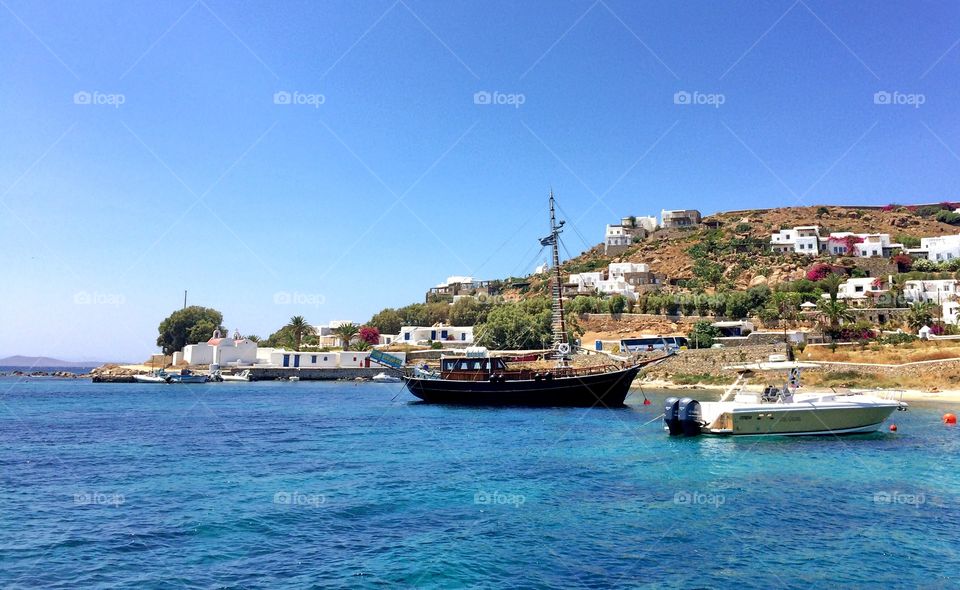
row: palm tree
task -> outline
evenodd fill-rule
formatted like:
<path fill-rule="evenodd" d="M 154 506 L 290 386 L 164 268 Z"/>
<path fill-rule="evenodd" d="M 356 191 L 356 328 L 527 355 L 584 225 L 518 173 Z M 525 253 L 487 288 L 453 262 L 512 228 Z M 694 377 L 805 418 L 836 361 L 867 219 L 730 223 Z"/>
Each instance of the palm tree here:
<path fill-rule="evenodd" d="M 829 295 L 831 301 L 836 302 L 838 294 L 839 287 L 842 282 L 842 278 L 839 274 L 831 272 L 820 281 L 820 284 Z"/>
<path fill-rule="evenodd" d="M 369 350 L 373 347 L 370 343 L 363 340 L 360 340 L 350 345 L 349 349 L 356 351 L 365 351 Z"/>
<path fill-rule="evenodd" d="M 831 334 L 835 334 L 837 331 L 841 322 L 848 321 L 852 321 L 855 317 L 853 311 L 844 303 L 833 298 L 826 300 L 821 300 L 818 304 L 818 308 L 822 317 L 826 320 L 826 324 L 829 328 Z"/>
<path fill-rule="evenodd" d="M 293 316 L 285 327 L 290 331 L 294 339 L 294 351 L 300 351 L 301 342 L 304 335 L 315 334 L 316 331 L 314 327 L 307 322 L 302 316 Z"/>
<path fill-rule="evenodd" d="M 354 323 L 347 323 L 339 326 L 332 331 L 341 339 L 342 347 L 345 351 L 349 348 L 351 339 L 358 333 L 359 329 Z"/>
<path fill-rule="evenodd" d="M 261 342 L 262 339 L 258 336 L 256 335 L 248 335 L 247 337 L 246 335 L 246 339 L 252 342 L 257 343 Z"/>
<path fill-rule="evenodd" d="M 917 302 L 912 305 L 907 313 L 907 323 L 913 330 L 918 330 L 924 326 L 930 324 L 933 318 L 933 314 L 937 306 L 931 302 Z"/>

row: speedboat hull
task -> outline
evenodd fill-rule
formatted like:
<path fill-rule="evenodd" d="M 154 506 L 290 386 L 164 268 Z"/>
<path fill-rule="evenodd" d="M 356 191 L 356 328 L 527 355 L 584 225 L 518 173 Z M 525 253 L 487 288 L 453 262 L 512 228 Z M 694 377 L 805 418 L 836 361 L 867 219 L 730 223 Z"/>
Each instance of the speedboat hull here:
<path fill-rule="evenodd" d="M 205 383 L 209 380 L 206 375 L 172 375 L 168 377 L 168 383 L 192 384 Z"/>
<path fill-rule="evenodd" d="M 428 403 L 481 406 L 571 407 L 622 407 L 632 382 L 642 367 L 635 366 L 627 369 L 595 374 L 560 378 L 498 381 L 474 381 L 416 377 L 404 377 L 408 390 L 415 396 Z"/>
<path fill-rule="evenodd" d="M 867 433 L 876 431 L 885 420 L 903 404 L 896 402 L 866 398 L 867 399 L 837 401 L 831 402 L 749 405 L 730 404 L 719 402 L 701 402 L 704 424 L 701 433 L 728 436 L 765 436 L 769 435 L 790 436 L 834 435 Z"/>
<path fill-rule="evenodd" d="M 167 377 L 156 375 L 133 375 L 133 379 L 137 382 L 144 383 L 167 383 Z"/>

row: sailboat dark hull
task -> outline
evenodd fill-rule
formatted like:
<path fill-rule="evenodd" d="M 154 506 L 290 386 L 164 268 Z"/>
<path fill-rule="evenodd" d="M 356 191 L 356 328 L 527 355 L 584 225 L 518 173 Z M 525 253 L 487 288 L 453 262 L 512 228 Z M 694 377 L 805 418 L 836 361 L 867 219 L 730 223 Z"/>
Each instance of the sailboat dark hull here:
<path fill-rule="evenodd" d="M 499 382 L 405 377 L 406 386 L 411 393 L 422 400 L 430 403 L 483 406 L 568 407 L 622 407 L 632 382 L 643 365 L 637 365 L 627 369 L 582 376 L 555 378 L 551 380 L 510 380 Z"/>

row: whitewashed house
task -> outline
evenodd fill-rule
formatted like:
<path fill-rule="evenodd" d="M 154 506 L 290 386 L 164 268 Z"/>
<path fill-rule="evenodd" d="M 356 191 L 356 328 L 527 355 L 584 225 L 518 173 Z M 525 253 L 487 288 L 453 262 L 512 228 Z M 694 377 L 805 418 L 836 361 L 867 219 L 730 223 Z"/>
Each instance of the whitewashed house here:
<path fill-rule="evenodd" d="M 956 235 L 951 235 L 921 238 L 919 248 L 907 250 L 909 254 L 920 257 L 924 257 L 935 262 L 942 262 L 958 258 L 960 258 L 960 234 Z"/>
<path fill-rule="evenodd" d="M 909 280 L 904 283 L 903 294 L 907 303 L 930 302 L 940 305 L 957 297 L 957 281 L 954 279 L 947 279 L 943 280 Z"/>
<path fill-rule="evenodd" d="M 826 249 L 829 254 L 836 255 L 853 255 L 866 258 L 879 257 L 888 257 L 895 251 L 903 248 L 902 244 L 892 242 L 889 234 L 881 233 L 868 234 L 864 233 L 842 232 L 832 232 L 827 239 Z M 860 241 L 853 243 L 848 243 L 849 238 L 856 238 Z"/>
<path fill-rule="evenodd" d="M 590 272 L 571 274 L 568 280 L 568 284 L 574 285 L 577 293 L 584 294 L 591 294 L 597 291 L 599 282 L 603 280 L 603 273 L 598 271 L 596 272 Z"/>
<path fill-rule="evenodd" d="M 424 345 L 434 342 L 465 344 L 473 344 L 474 335 L 472 326 L 448 326 L 441 323 L 430 327 L 418 326 L 406 326 L 402 327 L 399 334 L 393 337 L 391 342 L 384 343 L 399 343 L 415 345 Z"/>
<path fill-rule="evenodd" d="M 666 228 L 687 228 L 696 226 L 701 223 L 701 213 L 697 210 L 661 210 L 661 227 Z"/>
<path fill-rule="evenodd" d="M 321 348 L 329 348 L 344 347 L 342 339 L 333 331 L 344 325 L 351 324 L 359 326 L 357 323 L 347 320 L 331 320 L 328 324 L 313 326 L 318 340 L 317 346 Z"/>
<path fill-rule="evenodd" d="M 865 277 L 861 278 L 849 278 L 838 286 L 837 298 L 852 304 L 863 303 L 868 303 L 873 301 L 880 296 L 889 292 L 883 286 L 882 279 L 874 277 Z M 829 298 L 830 294 L 824 293 L 823 298 Z"/>
<path fill-rule="evenodd" d="M 608 266 L 608 278 L 615 280 L 626 280 L 627 275 L 634 273 L 645 273 L 649 272 L 649 265 L 642 263 L 632 263 L 626 262 L 624 263 L 610 263 Z"/>
<path fill-rule="evenodd" d="M 267 367 L 313 369 L 358 368 L 380 367 L 381 365 L 370 358 L 370 351 L 332 351 L 328 352 L 306 351 L 294 351 L 272 348 L 263 348 L 258 351 L 258 365 Z M 396 356 L 405 357 L 405 353 L 390 353 Z"/>
<path fill-rule="evenodd" d="M 183 361 L 190 365 L 243 365 L 256 363 L 258 346 L 255 342 L 241 337 L 239 333 L 235 331 L 233 337 L 222 338 L 218 329 L 207 342 L 189 345 L 185 346 L 183 350 Z"/>
<path fill-rule="evenodd" d="M 799 253 L 813 256 L 820 253 L 822 240 L 819 234 L 820 226 L 799 226 L 792 228 L 786 228 L 772 234 L 770 243 L 772 251 L 780 253 Z"/>
<path fill-rule="evenodd" d="M 954 300 L 948 301 L 941 304 L 941 318 L 944 323 L 956 325 L 960 322 L 960 302 Z"/>

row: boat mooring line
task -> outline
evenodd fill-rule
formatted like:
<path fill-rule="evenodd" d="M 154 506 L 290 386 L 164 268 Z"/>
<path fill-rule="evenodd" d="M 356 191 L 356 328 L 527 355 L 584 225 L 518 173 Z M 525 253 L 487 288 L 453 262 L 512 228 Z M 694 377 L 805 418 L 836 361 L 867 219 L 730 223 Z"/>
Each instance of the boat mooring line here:
<path fill-rule="evenodd" d="M 649 421 L 640 426 L 642 427 L 641 428 L 650 424 L 658 420 L 662 419 L 665 415 L 666 414 L 662 413 L 660 415 Z"/>

